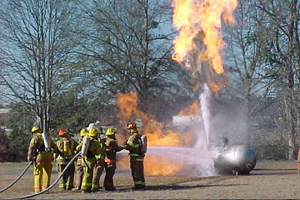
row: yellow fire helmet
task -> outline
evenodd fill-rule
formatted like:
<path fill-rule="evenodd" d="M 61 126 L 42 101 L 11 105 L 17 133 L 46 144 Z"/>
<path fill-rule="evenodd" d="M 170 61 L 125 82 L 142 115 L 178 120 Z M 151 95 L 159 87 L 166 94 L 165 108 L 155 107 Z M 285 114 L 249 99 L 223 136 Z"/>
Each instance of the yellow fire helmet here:
<path fill-rule="evenodd" d="M 117 131 L 113 128 L 108 128 L 106 131 L 105 135 L 107 136 L 114 135 L 116 132 Z"/>
<path fill-rule="evenodd" d="M 40 132 L 41 134 L 42 130 L 37 126 L 33 126 L 31 130 L 32 133 Z"/>
<path fill-rule="evenodd" d="M 92 127 L 89 131 L 88 135 L 91 137 L 96 137 L 100 132 L 98 128 L 94 127 Z"/>
<path fill-rule="evenodd" d="M 85 128 L 82 128 L 79 134 L 81 136 L 79 137 L 83 137 L 87 135 L 88 135 L 89 131 Z"/>

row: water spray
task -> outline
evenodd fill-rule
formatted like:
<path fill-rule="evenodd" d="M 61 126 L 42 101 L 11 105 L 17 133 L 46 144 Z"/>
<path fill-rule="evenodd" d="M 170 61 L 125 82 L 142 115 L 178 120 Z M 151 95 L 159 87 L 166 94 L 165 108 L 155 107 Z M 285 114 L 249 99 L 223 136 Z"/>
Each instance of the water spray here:
<path fill-rule="evenodd" d="M 210 132 L 210 108 L 209 104 L 210 96 L 210 90 L 207 84 L 203 84 L 203 92 L 199 95 L 200 103 L 201 112 L 203 120 L 206 137 L 206 144 L 208 145 L 210 142 L 210 136 L 209 138 Z M 207 149 L 207 145 L 205 148 Z"/>

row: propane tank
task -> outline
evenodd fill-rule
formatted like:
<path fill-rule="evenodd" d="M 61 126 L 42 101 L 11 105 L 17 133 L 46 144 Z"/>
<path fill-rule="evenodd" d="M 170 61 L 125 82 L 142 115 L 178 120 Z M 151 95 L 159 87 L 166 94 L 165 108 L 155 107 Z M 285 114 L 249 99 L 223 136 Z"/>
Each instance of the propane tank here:
<path fill-rule="evenodd" d="M 83 143 L 81 151 L 81 155 L 84 157 L 86 157 L 89 146 L 90 140 L 89 136 L 84 136 L 83 141 Z"/>
<path fill-rule="evenodd" d="M 71 151 L 69 145 L 69 140 L 68 139 L 64 139 L 63 142 L 63 147 L 64 155 L 67 157 L 71 155 Z"/>
<path fill-rule="evenodd" d="M 225 174 L 232 173 L 237 175 L 242 174 L 249 174 L 254 168 L 256 164 L 256 157 L 254 151 L 247 145 L 227 145 L 222 154 L 215 160 L 215 167 L 220 174 Z"/>
<path fill-rule="evenodd" d="M 43 142 L 44 140 L 45 151 L 48 152 L 52 149 L 51 148 L 48 136 L 44 131 L 42 134 Z"/>

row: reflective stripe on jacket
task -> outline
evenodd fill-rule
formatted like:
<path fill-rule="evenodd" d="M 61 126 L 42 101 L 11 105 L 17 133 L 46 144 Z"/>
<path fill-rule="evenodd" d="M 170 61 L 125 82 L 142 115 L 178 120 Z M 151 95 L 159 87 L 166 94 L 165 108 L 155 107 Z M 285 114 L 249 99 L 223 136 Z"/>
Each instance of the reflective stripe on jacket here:
<path fill-rule="evenodd" d="M 75 149 L 78 144 L 72 139 L 63 138 L 59 139 L 56 143 L 58 148 L 60 152 L 60 153 L 56 159 L 56 162 L 60 164 L 66 164 L 74 157 L 76 149 Z M 70 156 L 66 156 L 65 157 L 64 152 L 63 148 L 64 148 L 63 144 L 63 140 L 66 140 L 64 139 L 68 140 L 69 144 L 70 154 Z"/>
<path fill-rule="evenodd" d="M 29 146 L 27 156 L 28 154 L 28 160 L 31 160 L 31 158 L 36 157 L 36 162 L 51 161 L 53 161 L 53 151 L 47 152 L 45 152 L 45 150 L 44 141 L 41 133 L 34 133 L 31 138 Z M 57 153 L 58 153 L 58 150 L 56 145 L 49 136 L 49 142 L 52 149 Z"/>
<path fill-rule="evenodd" d="M 137 134 L 139 133 L 135 133 L 131 135 L 128 139 L 126 143 L 126 145 L 125 149 L 129 150 L 130 153 L 128 154 L 132 157 L 135 157 L 137 161 L 143 161 L 144 156 L 145 155 L 141 154 L 140 147 L 140 142 L 139 142 L 141 135 Z"/>

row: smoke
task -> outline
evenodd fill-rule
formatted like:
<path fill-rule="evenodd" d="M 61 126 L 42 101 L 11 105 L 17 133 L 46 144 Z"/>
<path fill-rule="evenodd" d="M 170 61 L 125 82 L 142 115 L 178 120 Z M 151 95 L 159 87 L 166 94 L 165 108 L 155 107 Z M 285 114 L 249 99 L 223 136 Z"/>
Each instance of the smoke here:
<path fill-rule="evenodd" d="M 219 139 L 224 137 L 228 138 L 230 145 L 239 144 L 248 144 L 247 135 L 248 131 L 247 130 L 247 123 L 246 114 L 244 110 L 239 106 L 237 102 L 226 102 L 226 100 L 222 100 L 222 102 L 212 102 L 211 111 L 211 121 L 210 119 L 211 127 L 211 131 L 210 138 L 212 143 L 219 142 Z"/>

